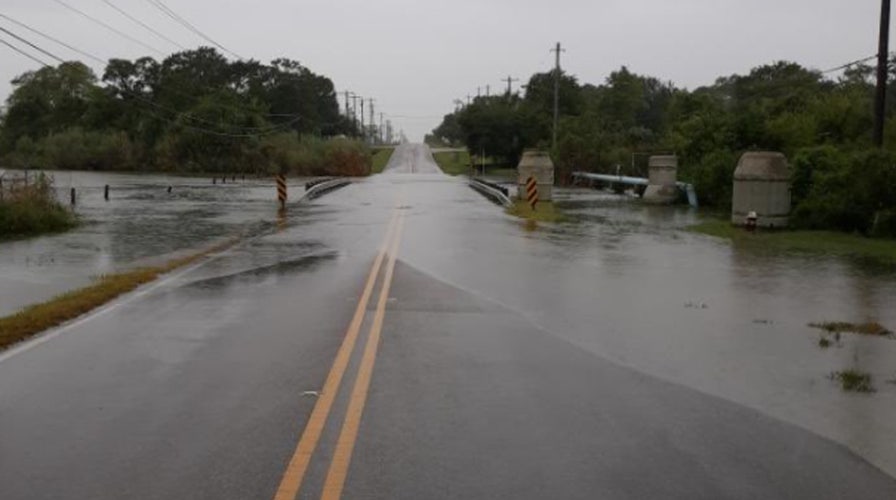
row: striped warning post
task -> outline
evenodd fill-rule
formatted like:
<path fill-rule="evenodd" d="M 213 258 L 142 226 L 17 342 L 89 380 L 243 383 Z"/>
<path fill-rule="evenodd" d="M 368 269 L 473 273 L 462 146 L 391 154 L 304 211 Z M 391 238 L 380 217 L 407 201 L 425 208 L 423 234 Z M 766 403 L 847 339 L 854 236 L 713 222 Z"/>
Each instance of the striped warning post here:
<path fill-rule="evenodd" d="M 537 183 L 535 178 L 533 176 L 529 176 L 526 182 L 526 187 L 527 201 L 534 211 L 539 200 L 538 197 Z"/>
<path fill-rule="evenodd" d="M 277 186 L 277 193 L 278 199 L 281 205 L 281 208 L 285 208 L 285 204 L 287 200 L 287 193 L 286 176 L 282 174 L 278 174 L 276 178 Z"/>

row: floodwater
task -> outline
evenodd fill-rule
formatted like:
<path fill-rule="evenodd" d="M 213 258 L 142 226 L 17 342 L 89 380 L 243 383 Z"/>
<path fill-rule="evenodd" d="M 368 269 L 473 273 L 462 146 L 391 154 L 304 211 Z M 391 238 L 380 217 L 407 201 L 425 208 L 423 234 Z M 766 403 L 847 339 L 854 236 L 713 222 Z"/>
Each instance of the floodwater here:
<path fill-rule="evenodd" d="M 650 207 L 628 197 L 586 189 L 556 189 L 556 202 L 572 219 L 562 224 L 541 224 L 534 230 L 483 199 L 457 179 L 424 173 L 428 162 L 418 155 L 402 163 L 407 182 L 387 172 L 316 200 L 313 209 L 322 219 L 307 229 L 336 252 L 345 252 L 371 206 L 385 206 L 400 186 L 408 216 L 401 261 L 444 282 L 506 306 L 546 332 L 604 359 L 758 410 L 844 444 L 890 474 L 896 474 L 896 340 L 845 334 L 841 342 L 825 350 L 818 346 L 819 333 L 807 324 L 822 321 L 876 321 L 896 330 L 896 273 L 893 269 L 844 258 L 777 252 L 752 245 L 739 246 L 723 240 L 688 232 L 684 228 L 700 220 L 699 212 L 687 207 Z M 79 190 L 78 212 L 86 223 L 68 233 L 0 244 L 0 315 L 85 283 L 98 274 L 154 259 L 240 233 L 263 232 L 277 220 L 273 183 L 267 180 L 212 185 L 208 178 L 64 172 L 55 176 L 61 199 L 66 200 L 71 185 Z M 872 374 L 875 394 L 845 393 L 828 377 L 833 371 L 855 368 Z M 112 185 L 112 200 L 102 200 L 102 185 Z M 301 220 L 304 212 L 296 209 L 289 217 Z"/>
<path fill-rule="evenodd" d="M 277 208 L 276 196 L 272 180 L 228 177 L 225 184 L 219 176 L 213 185 L 211 177 L 193 177 L 144 174 L 57 171 L 45 172 L 53 178 L 59 201 L 67 204 L 70 200 L 70 188 L 77 189 L 75 210 L 83 223 L 73 231 L 0 243 L 0 315 L 9 314 L 24 306 L 45 300 L 69 290 L 86 285 L 96 276 L 134 266 L 161 263 L 180 252 L 204 246 L 213 242 L 260 229 L 275 220 Z M 290 179 L 290 193 L 303 192 L 303 179 Z M 104 187 L 110 185 L 110 200 L 104 200 Z"/>
<path fill-rule="evenodd" d="M 560 224 L 541 224 L 535 230 L 509 216 L 493 217 L 470 206 L 466 222 L 448 222 L 428 230 L 426 251 L 405 250 L 405 260 L 447 282 L 506 305 L 551 334 L 614 362 L 756 409 L 840 442 L 896 476 L 896 340 L 844 333 L 840 343 L 824 350 L 817 345 L 821 334 L 807 323 L 826 321 L 877 321 L 896 331 L 896 272 L 891 268 L 857 260 L 810 254 L 776 252 L 756 245 L 738 246 L 725 240 L 686 231 L 685 227 L 700 221 L 700 213 L 687 207 L 659 207 L 642 205 L 634 198 L 581 188 L 557 188 L 556 202 L 573 220 Z M 875 394 L 846 393 L 830 377 L 832 372 L 854 368 L 872 374 Z"/>

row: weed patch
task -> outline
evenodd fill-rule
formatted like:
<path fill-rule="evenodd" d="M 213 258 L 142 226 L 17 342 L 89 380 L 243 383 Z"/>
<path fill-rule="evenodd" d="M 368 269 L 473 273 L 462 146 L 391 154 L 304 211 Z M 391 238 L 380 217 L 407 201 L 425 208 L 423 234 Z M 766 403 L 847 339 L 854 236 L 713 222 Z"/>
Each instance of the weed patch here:
<path fill-rule="evenodd" d="M 842 322 L 817 322 L 809 323 L 808 326 L 830 333 L 841 333 L 845 332 L 865 335 L 885 337 L 893 337 L 893 332 L 889 330 L 879 323 L 873 322 L 856 323 Z"/>
<path fill-rule="evenodd" d="M 844 391 L 850 392 L 869 393 L 875 392 L 872 382 L 872 378 L 870 374 L 852 369 L 830 373 L 830 378 L 840 383 L 841 387 Z"/>
<path fill-rule="evenodd" d="M 514 216 L 529 220 L 554 223 L 563 222 L 567 220 L 566 215 L 561 211 L 551 202 L 541 202 L 537 204 L 534 211 L 527 202 L 518 199 L 514 204 L 507 208 L 507 213 Z"/>

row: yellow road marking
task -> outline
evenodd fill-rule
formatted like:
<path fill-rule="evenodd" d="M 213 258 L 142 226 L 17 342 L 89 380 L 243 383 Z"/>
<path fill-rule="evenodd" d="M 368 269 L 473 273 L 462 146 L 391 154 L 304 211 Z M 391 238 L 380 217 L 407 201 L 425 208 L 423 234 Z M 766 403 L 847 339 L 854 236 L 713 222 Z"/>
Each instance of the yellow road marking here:
<path fill-rule="evenodd" d="M 343 424 L 325 481 L 321 498 L 325 500 L 336 500 L 340 498 L 347 474 L 370 384 L 383 324 L 386 306 L 392 281 L 404 220 L 403 213 L 399 221 L 389 254 L 389 258 L 373 321 L 351 395 Z"/>
<path fill-rule="evenodd" d="M 294 500 L 299 492 L 303 479 L 333 404 L 356 342 L 375 283 L 392 238 L 396 234 L 398 214 L 395 210 L 390 220 L 385 237 L 367 279 L 366 283 L 343 341 L 338 351 L 320 394 L 307 423 L 293 455 L 285 471 L 274 498 L 276 500 Z"/>

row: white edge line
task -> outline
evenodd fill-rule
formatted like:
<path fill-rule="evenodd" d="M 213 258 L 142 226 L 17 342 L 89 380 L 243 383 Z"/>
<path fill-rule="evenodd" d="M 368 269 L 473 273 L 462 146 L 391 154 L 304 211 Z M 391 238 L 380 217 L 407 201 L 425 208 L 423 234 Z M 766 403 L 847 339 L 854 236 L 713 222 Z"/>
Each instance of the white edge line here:
<path fill-rule="evenodd" d="M 218 252 L 212 256 L 208 256 L 200 262 L 161 279 L 141 289 L 139 288 L 116 300 L 111 303 L 77 318 L 70 322 L 43 332 L 17 344 L 0 353 L 0 363 L 34 348 L 57 337 L 63 333 L 82 324 L 102 316 L 118 308 L 146 295 L 164 285 L 218 258 L 222 252 Z"/>

